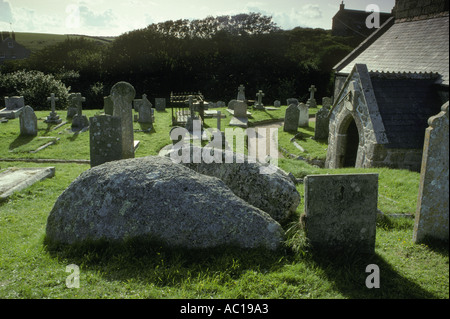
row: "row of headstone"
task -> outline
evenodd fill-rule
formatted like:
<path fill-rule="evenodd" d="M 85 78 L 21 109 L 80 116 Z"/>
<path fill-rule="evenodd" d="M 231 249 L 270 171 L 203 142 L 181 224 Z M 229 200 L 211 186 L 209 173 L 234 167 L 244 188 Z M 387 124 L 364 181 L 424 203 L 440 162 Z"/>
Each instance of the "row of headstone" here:
<path fill-rule="evenodd" d="M 309 127 L 309 104 L 299 103 L 297 99 L 293 98 L 287 99 L 288 107 L 285 114 L 284 131 L 291 132 L 296 132 L 299 127 Z M 315 134 L 315 140 L 325 139 L 328 137 L 329 112 L 331 105 L 331 99 L 328 97 L 324 97 L 322 100 L 322 108 L 316 113 Z"/>

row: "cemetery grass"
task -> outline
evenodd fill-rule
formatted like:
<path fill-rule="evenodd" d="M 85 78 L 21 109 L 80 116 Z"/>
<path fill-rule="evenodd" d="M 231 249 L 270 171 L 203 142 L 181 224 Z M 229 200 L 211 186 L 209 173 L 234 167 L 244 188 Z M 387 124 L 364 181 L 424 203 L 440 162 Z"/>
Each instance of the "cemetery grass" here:
<path fill-rule="evenodd" d="M 391 214 L 415 214 L 420 174 L 403 170 L 379 169 L 364 170 L 354 169 L 326 170 L 299 160 L 281 158 L 278 163 L 280 167 L 300 179 L 310 174 L 379 173 L 379 198 L 378 207 L 385 215 L 378 217 L 375 256 L 357 256 L 350 253 L 338 255 L 324 255 L 313 251 L 308 245 L 299 223 L 283 225 L 289 230 L 285 246 L 277 252 L 261 250 L 252 251 L 228 248 L 199 251 L 167 250 L 159 243 L 136 240 L 116 245 L 106 245 L 100 242 L 58 251 L 45 245 L 46 220 L 57 198 L 79 174 L 89 168 L 87 164 L 60 163 L 0 162 L 1 171 L 7 167 L 55 166 L 55 177 L 37 183 L 26 189 L 11 196 L 7 201 L 0 203 L 0 298 L 64 298 L 158 298 L 201 298 L 340 299 L 382 298 L 389 299 L 430 298 L 449 299 L 448 243 L 412 244 L 413 218 L 392 218 Z M 35 154 L 27 152 L 40 144 L 30 144 L 38 137 L 24 141 L 18 139 L 18 119 L 0 124 L 1 157 L 27 158 L 89 159 L 89 132 L 83 132 L 75 136 L 66 132 L 67 126 L 55 131 L 50 130 L 39 121 L 39 136 L 57 136 L 61 138 L 59 142 Z M 135 139 L 142 141 L 135 156 L 156 155 L 161 148 L 169 143 L 170 111 L 154 114 L 157 120 L 151 132 L 135 132 Z M 368 275 L 364 270 L 368 264 L 377 264 L 380 269 L 380 289 L 368 289 L 364 283 Z M 65 267 L 73 263 L 80 267 L 80 288 L 66 288 L 68 274 Z M 292 221 L 297 222 L 303 212 L 304 194 L 303 183 L 296 186 L 303 199 Z M 91 116 L 100 111 L 87 109 L 84 114 Z M 214 128 L 216 119 L 207 119 L 207 125 Z M 49 112 L 37 112 L 38 118 L 44 118 Z M 228 116 L 221 121 L 224 128 L 229 120 Z M 134 129 L 143 129 L 137 122 Z"/>

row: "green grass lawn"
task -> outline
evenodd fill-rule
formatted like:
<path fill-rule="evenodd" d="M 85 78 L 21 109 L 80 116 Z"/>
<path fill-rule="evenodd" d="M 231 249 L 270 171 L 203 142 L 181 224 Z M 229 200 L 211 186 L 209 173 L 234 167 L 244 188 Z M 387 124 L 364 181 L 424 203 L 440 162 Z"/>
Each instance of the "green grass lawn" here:
<path fill-rule="evenodd" d="M 19 32 L 15 32 L 15 38 L 17 42 L 33 52 L 38 51 L 46 46 L 53 45 L 64 41 L 68 39 L 86 38 L 95 40 L 101 43 L 107 43 L 115 38 L 111 37 L 99 38 L 80 35 L 51 34 L 47 33 L 41 33 Z"/>
<path fill-rule="evenodd" d="M 328 174 L 370 172 L 379 173 L 379 192 L 378 207 L 386 216 L 378 218 L 375 252 L 374 256 L 324 255 L 310 250 L 300 230 L 291 225 L 285 247 L 277 252 L 226 249 L 222 250 L 184 251 L 170 250 L 137 242 L 129 242 L 115 246 L 98 245 L 78 247 L 60 251 L 49 251 L 44 244 L 46 220 L 57 198 L 79 174 L 89 168 L 88 164 L 65 163 L 41 163 L 0 161 L 0 171 L 8 167 L 30 167 L 55 166 L 55 177 L 37 183 L 0 203 L 0 298 L 69 298 L 159 298 L 208 298 L 335 299 L 384 298 L 389 299 L 430 298 L 449 299 L 449 285 L 448 246 L 436 244 L 416 244 L 412 243 L 413 219 L 388 217 L 394 213 L 415 213 L 420 174 L 403 170 L 381 169 L 345 169 L 333 170 L 321 169 L 298 160 L 283 158 L 277 164 L 300 179 L 309 174 Z M 0 124 L 0 158 L 19 159 L 29 158 L 50 159 L 89 159 L 89 131 L 74 135 L 68 132 L 69 123 L 55 131 L 40 119 L 38 136 L 33 138 L 18 138 L 19 123 L 17 119 Z M 135 139 L 142 141 L 135 156 L 156 155 L 162 147 L 170 143 L 168 132 L 171 126 L 170 109 L 166 112 L 155 112 L 156 122 L 151 133 L 135 132 Z M 380 289 L 368 289 L 365 285 L 367 274 L 364 269 L 371 263 L 380 266 Z M 68 288 L 66 267 L 72 263 L 80 267 L 80 288 Z M 49 140 L 38 137 L 61 138 L 57 143 L 37 153 L 28 153 Z M 298 183 L 297 188 L 302 196 L 302 203 L 298 206 L 296 220 L 303 212 L 303 185 Z M 252 110 L 254 121 L 262 121 L 271 117 Z M 206 126 L 216 127 L 216 119 L 206 119 Z M 87 109 L 84 114 L 91 116 L 101 111 Z M 230 116 L 224 111 L 228 118 L 222 120 L 222 127 L 226 129 Z M 43 119 L 49 112 L 37 112 L 38 118 Z M 268 113 L 277 117 L 284 112 L 280 109 L 279 114 Z M 66 112 L 58 111 L 63 120 Z M 138 123 L 134 123 L 136 129 L 142 128 Z M 321 143 L 315 147 L 324 147 Z"/>

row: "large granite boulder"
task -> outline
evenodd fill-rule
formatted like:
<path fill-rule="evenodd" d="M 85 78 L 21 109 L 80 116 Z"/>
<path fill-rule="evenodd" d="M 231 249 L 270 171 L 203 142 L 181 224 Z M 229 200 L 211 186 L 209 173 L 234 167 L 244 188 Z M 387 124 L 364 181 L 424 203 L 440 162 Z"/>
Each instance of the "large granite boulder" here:
<path fill-rule="evenodd" d="M 174 163 L 167 157 L 150 156 L 146 157 L 109 162 L 92 168 L 84 172 L 60 195 L 48 217 L 45 239 L 52 243 L 70 244 L 90 240 L 122 240 L 144 236 L 165 243 L 168 247 L 207 248 L 227 245 L 245 248 L 264 247 L 270 249 L 277 249 L 283 240 L 284 233 L 280 225 L 265 212 L 252 206 L 237 196 L 219 179 L 200 174 L 182 165 Z"/>
<path fill-rule="evenodd" d="M 185 161 L 182 148 L 173 148 L 166 150 L 165 155 L 182 164 L 202 174 L 219 178 L 238 196 L 250 204 L 266 212 L 279 223 L 287 222 L 297 208 L 300 203 L 301 197 L 289 175 L 278 167 L 264 163 L 256 162 L 249 162 L 248 157 L 229 151 L 224 151 L 216 148 L 214 149 L 202 148 L 192 145 L 186 144 L 182 147 L 187 147 L 189 154 L 189 160 Z M 214 156 L 217 152 L 219 161 L 209 163 L 205 162 L 202 154 L 202 160 L 195 160 L 204 152 L 209 152 L 210 156 Z"/>

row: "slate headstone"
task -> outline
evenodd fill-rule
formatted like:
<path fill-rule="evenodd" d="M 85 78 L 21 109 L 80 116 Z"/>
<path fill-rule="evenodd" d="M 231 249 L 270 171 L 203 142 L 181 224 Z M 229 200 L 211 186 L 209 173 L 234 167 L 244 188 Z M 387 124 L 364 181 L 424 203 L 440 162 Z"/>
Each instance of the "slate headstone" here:
<path fill-rule="evenodd" d="M 418 199 L 413 236 L 413 242 L 420 243 L 429 240 L 437 239 L 443 241 L 448 241 L 449 237 L 449 129 L 449 101 L 443 105 L 440 113 L 432 117 L 428 121 L 429 127 L 425 130 L 425 135 L 419 189 Z"/>
<path fill-rule="evenodd" d="M 112 101 L 111 96 L 107 96 L 105 97 L 104 98 L 104 113 L 107 115 L 113 115 L 113 113 L 114 105 Z"/>
<path fill-rule="evenodd" d="M 97 166 L 106 162 L 122 159 L 122 133 L 121 120 L 119 117 L 107 115 L 99 115 L 89 118 L 90 124 L 90 163 L 91 167 Z"/>
<path fill-rule="evenodd" d="M 297 132 L 298 128 L 299 114 L 299 109 L 297 105 L 295 104 L 290 104 L 286 110 L 285 115 L 284 126 L 283 130 L 287 132 Z"/>
<path fill-rule="evenodd" d="M 165 111 L 166 105 L 166 99 L 164 98 L 155 98 L 155 107 L 157 111 Z"/>
<path fill-rule="evenodd" d="M 309 175 L 304 178 L 305 196 L 306 236 L 314 249 L 330 251 L 348 251 L 364 253 L 374 253 L 375 246 L 378 187 L 378 174 L 334 174 L 332 175 Z"/>
<path fill-rule="evenodd" d="M 279 107 L 281 106 L 281 102 L 279 100 L 275 100 L 274 103 L 274 107 L 280 108 Z"/>

